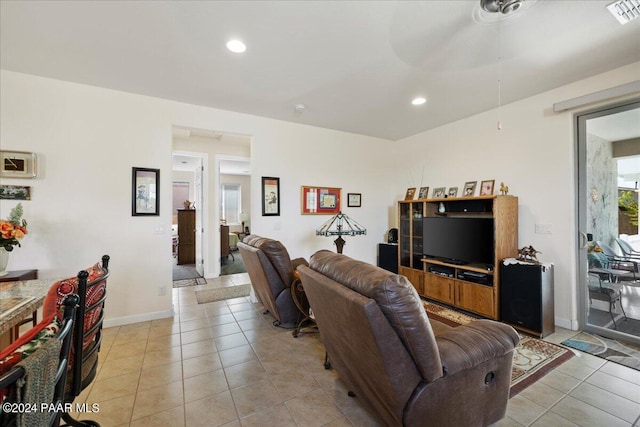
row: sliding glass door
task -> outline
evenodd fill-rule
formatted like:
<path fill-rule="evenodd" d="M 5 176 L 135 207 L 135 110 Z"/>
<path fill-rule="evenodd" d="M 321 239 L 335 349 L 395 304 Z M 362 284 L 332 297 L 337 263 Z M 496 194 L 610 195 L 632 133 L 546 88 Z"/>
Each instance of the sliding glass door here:
<path fill-rule="evenodd" d="M 624 258 L 624 253 L 618 239 L 622 239 L 640 252 L 640 235 L 637 216 L 638 190 L 637 183 L 640 179 L 640 100 L 637 99 L 577 115 L 578 205 L 578 271 L 579 319 L 581 329 L 607 337 L 640 344 L 640 258 Z"/>

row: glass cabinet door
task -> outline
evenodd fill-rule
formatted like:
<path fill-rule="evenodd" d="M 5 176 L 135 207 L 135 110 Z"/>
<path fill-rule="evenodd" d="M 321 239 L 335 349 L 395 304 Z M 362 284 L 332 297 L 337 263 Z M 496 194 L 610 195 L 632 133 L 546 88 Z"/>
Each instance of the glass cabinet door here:
<path fill-rule="evenodd" d="M 400 248 L 399 246 L 400 254 L 400 266 L 407 267 L 411 267 L 411 248 L 410 231 L 412 214 L 411 213 L 411 203 L 399 203 L 399 217 L 400 215 L 399 227 L 400 239 L 399 237 Z"/>
<path fill-rule="evenodd" d="M 415 269 L 422 269 L 423 245 L 423 226 L 424 206 L 424 202 L 416 202 L 412 204 L 412 267 Z"/>

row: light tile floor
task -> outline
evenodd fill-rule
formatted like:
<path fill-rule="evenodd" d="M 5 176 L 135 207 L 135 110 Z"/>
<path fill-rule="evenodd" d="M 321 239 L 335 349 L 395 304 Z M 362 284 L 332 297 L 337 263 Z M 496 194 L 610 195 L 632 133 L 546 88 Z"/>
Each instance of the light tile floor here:
<path fill-rule="evenodd" d="M 324 350 L 316 332 L 303 333 L 296 340 L 289 331 L 272 326 L 273 318 L 246 297 L 204 304 L 197 304 L 194 287 L 173 289 L 176 314 L 171 318 L 105 329 L 99 371 L 95 381 L 83 393 L 76 402 L 98 403 L 100 412 L 91 414 L 81 414 L 80 418 L 95 419 L 104 427 L 117 426 L 230 426 L 377 426 L 380 422 L 354 398 L 347 397 L 347 390 L 334 370 L 323 369 Z M 495 426 L 640 426 L 640 372 L 581 352 L 509 401 L 507 417 Z M 574 335 L 574 331 L 560 330 L 547 339 L 557 343 Z M 209 280 L 213 287 L 235 283 L 231 277 Z"/>

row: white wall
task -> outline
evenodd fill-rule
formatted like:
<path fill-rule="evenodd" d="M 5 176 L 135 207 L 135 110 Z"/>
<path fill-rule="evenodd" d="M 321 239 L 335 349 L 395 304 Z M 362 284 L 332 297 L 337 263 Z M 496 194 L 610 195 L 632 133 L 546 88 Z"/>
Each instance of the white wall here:
<path fill-rule="evenodd" d="M 640 74 L 640 62 L 502 107 L 502 131 L 496 131 L 497 111 L 490 111 L 396 142 L 248 115 L 31 76 L 2 70 L 0 74 L 0 143 L 2 148 L 37 152 L 40 161 L 39 176 L 34 180 L 2 179 L 3 184 L 32 185 L 32 201 L 24 203 L 30 233 L 12 256 L 9 269 L 38 268 L 42 278 L 68 276 L 98 260 L 103 253 L 111 254 L 113 268 L 107 314 L 110 325 L 167 315 L 171 308 L 171 295 L 158 296 L 158 286 L 171 287 L 170 229 L 172 125 L 251 135 L 252 186 L 252 232 L 282 240 L 293 257 L 307 257 L 320 248 L 334 249 L 330 238 L 316 237 L 314 231 L 328 217 L 300 214 L 300 185 L 342 187 L 343 210 L 367 228 L 367 236 L 347 237 L 344 253 L 375 264 L 377 243 L 383 241 L 386 230 L 396 224 L 396 202 L 409 186 L 462 186 L 465 181 L 491 179 L 505 182 L 520 201 L 519 246 L 530 244 L 542 252 L 540 259 L 556 264 L 555 289 L 556 323 L 562 326 L 576 326 L 576 276 L 575 169 L 573 112 L 552 113 L 553 103 L 632 81 Z M 131 217 L 131 167 L 135 166 L 161 169 L 160 217 Z M 261 217 L 260 176 L 275 176 L 281 179 L 281 217 Z M 362 193 L 362 208 L 347 208 L 344 198 L 348 192 Z M 551 235 L 534 234 L 534 224 L 551 224 Z M 5 217 L 15 202 L 1 201 L 0 217 Z M 164 233 L 155 234 L 157 227 L 164 228 Z"/>
<path fill-rule="evenodd" d="M 385 165 L 387 141 L 374 138 L 225 111 L 38 77 L 2 70 L 0 74 L 0 148 L 36 152 L 40 163 L 38 177 L 34 180 L 3 179 L 1 184 L 28 185 L 32 186 L 32 200 L 24 203 L 25 217 L 29 222 L 29 234 L 12 256 L 9 269 L 38 268 L 41 278 L 67 277 L 95 262 L 106 252 L 113 258 L 106 313 L 108 325 L 113 325 L 166 316 L 171 313 L 171 162 L 173 125 L 252 135 L 252 232 L 279 239 L 287 246 L 292 255 L 308 257 L 319 248 L 332 248 L 331 240 L 315 236 L 314 231 L 327 216 L 300 216 L 300 185 L 341 186 L 344 192 L 363 192 L 363 208 L 344 208 L 370 230 L 367 236 L 348 238 L 345 253 L 369 262 L 375 262 L 376 246 L 390 222 L 385 212 L 394 204 L 392 175 Z M 131 217 L 131 170 L 133 166 L 160 169 L 160 217 Z M 277 176 L 281 178 L 281 217 L 260 216 L 260 176 Z M 1 201 L 0 217 L 6 217 L 16 202 Z M 157 296 L 160 285 L 167 289 L 166 296 Z"/>
<path fill-rule="evenodd" d="M 619 85 L 636 79 L 640 74 L 640 62 L 575 83 L 502 107 L 501 115 L 502 130 L 497 130 L 498 112 L 494 110 L 458 121 L 399 141 L 399 151 L 405 154 L 397 157 L 396 169 L 408 171 L 398 177 L 398 188 L 403 182 L 405 187 L 418 186 L 462 186 L 467 181 L 496 179 L 496 194 L 502 181 L 509 186 L 511 194 L 519 197 L 519 247 L 531 245 L 541 252 L 540 261 L 555 263 L 555 308 L 556 324 L 565 327 L 575 327 L 577 316 L 576 254 L 577 248 L 576 203 L 576 178 L 574 120 L 575 111 L 558 113 L 551 111 L 554 103 Z M 551 224 L 552 234 L 538 234 L 534 232 L 536 224 Z"/>

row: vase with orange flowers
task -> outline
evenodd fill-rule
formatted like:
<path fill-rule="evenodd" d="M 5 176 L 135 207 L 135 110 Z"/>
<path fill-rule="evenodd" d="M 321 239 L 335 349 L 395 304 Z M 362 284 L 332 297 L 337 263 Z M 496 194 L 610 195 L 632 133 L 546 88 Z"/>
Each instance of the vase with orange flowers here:
<path fill-rule="evenodd" d="M 9 254 L 13 251 L 15 246 L 21 247 L 20 241 L 27 233 L 27 221 L 22 218 L 23 212 L 23 208 L 21 202 L 11 210 L 8 220 L 0 220 L 0 276 L 4 276 L 8 273 L 6 270 L 9 258 Z"/>

